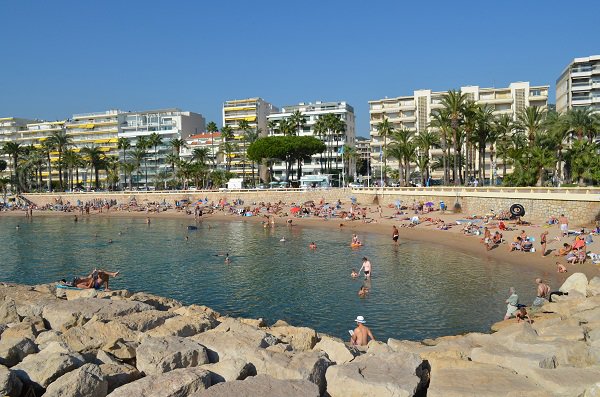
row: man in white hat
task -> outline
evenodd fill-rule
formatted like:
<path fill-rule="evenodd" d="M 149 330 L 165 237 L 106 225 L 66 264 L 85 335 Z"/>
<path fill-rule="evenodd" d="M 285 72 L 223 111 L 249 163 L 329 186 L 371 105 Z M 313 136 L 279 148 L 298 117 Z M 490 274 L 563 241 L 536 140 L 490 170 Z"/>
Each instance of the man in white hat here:
<path fill-rule="evenodd" d="M 373 335 L 368 327 L 364 325 L 366 322 L 363 316 L 358 316 L 355 320 L 357 326 L 354 330 L 350 339 L 350 343 L 353 345 L 364 346 L 368 344 L 368 338 L 375 340 Z"/>

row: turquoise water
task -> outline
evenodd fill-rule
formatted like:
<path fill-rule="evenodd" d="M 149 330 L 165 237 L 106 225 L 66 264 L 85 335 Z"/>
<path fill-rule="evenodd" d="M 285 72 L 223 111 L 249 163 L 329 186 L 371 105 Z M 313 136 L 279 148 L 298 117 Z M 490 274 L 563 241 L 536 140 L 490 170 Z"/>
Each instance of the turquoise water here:
<path fill-rule="evenodd" d="M 270 323 L 282 319 L 294 325 L 306 326 L 346 339 L 357 315 L 363 315 L 377 338 L 421 339 L 471 331 L 488 332 L 490 324 L 503 318 L 508 287 L 515 286 L 524 303 L 531 303 L 535 292 L 535 272 L 430 244 L 405 241 L 395 248 L 390 237 L 373 234 L 359 235 L 366 245 L 359 249 L 350 249 L 351 231 L 278 226 L 275 230 L 265 229 L 259 224 L 240 221 L 221 223 L 208 221 L 198 224 L 198 231 L 188 231 L 186 226 L 194 220 L 153 219 L 151 226 L 143 219 L 85 218 L 76 223 L 70 218 L 0 218 L 0 280 L 27 284 L 46 283 L 79 275 L 87 275 L 94 266 L 121 271 L 121 275 L 110 282 L 113 289 L 124 288 L 134 291 L 146 291 L 180 300 L 187 304 L 204 304 L 224 314 L 255 318 L 262 317 Z M 359 268 L 364 255 L 371 259 L 373 270 L 369 296 L 361 300 L 356 293 L 364 280 L 349 277 L 352 268 Z M 232 263 L 225 266 L 223 257 L 215 256 L 229 251 Z M 550 279 L 552 287 L 559 285 L 552 272 L 543 276 Z M 317 241 L 318 249 L 314 252 L 306 248 L 311 241 Z M 284 236 L 288 242 L 279 242 Z"/>

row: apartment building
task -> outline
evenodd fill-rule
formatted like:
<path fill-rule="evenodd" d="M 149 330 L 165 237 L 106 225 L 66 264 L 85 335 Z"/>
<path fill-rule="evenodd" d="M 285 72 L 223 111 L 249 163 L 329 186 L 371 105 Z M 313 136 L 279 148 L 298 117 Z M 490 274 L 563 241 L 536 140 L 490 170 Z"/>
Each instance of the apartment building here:
<path fill-rule="evenodd" d="M 303 175 L 318 175 L 326 172 L 324 165 L 329 161 L 333 165 L 332 174 L 345 174 L 346 182 L 349 176 L 354 176 L 356 172 L 356 162 L 354 158 L 350 158 L 349 165 L 347 157 L 343 163 L 344 155 L 341 148 L 345 145 L 355 148 L 355 117 L 353 107 L 344 101 L 336 102 L 327 102 L 317 101 L 313 103 L 301 103 L 282 107 L 280 112 L 269 115 L 268 120 L 276 123 L 283 119 L 288 119 L 295 111 L 299 111 L 304 117 L 306 122 L 300 133 L 301 136 L 314 136 L 323 140 L 328 149 L 322 154 L 313 155 L 309 163 L 305 162 L 302 167 Z M 315 125 L 318 119 L 327 114 L 336 114 L 345 124 L 345 131 L 333 136 L 326 137 L 318 136 L 315 131 Z M 279 162 L 274 164 L 272 178 L 280 180 L 285 180 L 285 163 Z M 271 129 L 270 135 L 279 135 L 278 129 Z M 295 179 L 295 174 L 290 176 L 291 180 Z M 342 166 L 345 162 L 347 167 Z"/>
<path fill-rule="evenodd" d="M 588 107 L 596 111 L 600 111 L 600 55 L 595 55 L 587 57 L 576 58 L 567 65 L 556 82 L 556 110 L 560 113 L 564 112 L 575 107 Z"/>
<path fill-rule="evenodd" d="M 158 175 L 165 175 L 165 171 L 170 170 L 171 164 L 166 161 L 166 156 L 174 151 L 169 142 L 174 139 L 181 139 L 185 140 L 190 136 L 205 130 L 205 118 L 200 114 L 174 108 L 169 109 L 163 109 L 124 113 L 118 134 L 118 138 L 128 138 L 133 149 L 136 147 L 141 137 L 148 139 L 152 134 L 158 134 L 160 142 L 157 146 L 151 145 L 146 148 L 147 155 L 144 160 L 142 173 L 134 173 L 132 181 L 133 185 L 154 185 Z M 126 154 L 127 160 L 131 161 L 130 154 Z M 123 158 L 123 151 L 118 154 Z"/>
<path fill-rule="evenodd" d="M 259 97 L 224 101 L 222 113 L 223 119 L 222 125 L 229 127 L 233 130 L 234 135 L 233 139 L 227 141 L 228 147 L 225 151 L 228 158 L 223 158 L 221 166 L 226 167 L 238 177 L 249 177 L 252 173 L 251 162 L 246 159 L 245 152 L 248 143 L 245 138 L 245 132 L 240 128 L 239 123 L 243 120 L 247 121 L 252 131 L 257 132 L 260 137 L 267 136 L 268 132 L 267 125 L 267 117 L 273 113 L 278 112 L 278 108 Z M 264 169 L 259 172 L 264 175 Z"/>
<path fill-rule="evenodd" d="M 387 118 L 395 129 L 404 129 L 413 130 L 416 134 L 430 128 L 433 112 L 442 108 L 442 97 L 447 91 L 415 90 L 412 95 L 369 101 L 372 165 L 380 171 L 383 165 L 382 154 L 384 139 L 378 135 L 377 124 Z M 494 114 L 498 115 L 507 114 L 515 121 L 520 111 L 530 106 L 547 108 L 549 85 L 534 86 L 527 82 L 513 82 L 506 88 L 484 88 L 477 86 L 468 86 L 460 87 L 460 91 L 465 94 L 476 103 L 490 105 L 494 110 Z M 397 161 L 393 159 L 388 159 L 388 167 L 397 167 Z M 441 155 L 441 151 L 432 150 L 431 155 L 435 157 Z M 443 171 L 439 171 L 432 176 L 438 179 Z M 493 164 L 486 162 L 486 168 L 490 168 Z"/>
<path fill-rule="evenodd" d="M 357 156 L 357 160 L 360 160 L 361 163 L 357 162 L 356 171 L 356 175 L 355 179 L 362 182 L 366 185 L 370 183 L 371 175 L 372 174 L 371 167 L 371 139 L 363 137 L 357 136 L 355 141 L 355 145 Z"/>
<path fill-rule="evenodd" d="M 33 122 L 33 120 L 26 119 L 13 117 L 2 117 L 0 120 L 0 148 L 2 148 L 6 142 L 15 142 L 20 132 L 26 129 L 28 123 Z M 7 163 L 7 167 L 6 172 L 13 173 L 13 163 L 12 158 L 8 155 L 0 152 L 0 158 L 5 160 Z"/>
<path fill-rule="evenodd" d="M 203 133 L 191 135 L 185 139 L 186 146 L 181 148 L 180 153 L 181 158 L 189 161 L 193 158 L 193 154 L 196 149 L 207 149 L 208 155 L 208 163 L 215 165 L 220 162 L 221 164 L 223 160 L 218 157 L 222 155 L 220 149 L 222 141 L 222 137 L 220 132 L 211 133 L 203 132 Z"/>

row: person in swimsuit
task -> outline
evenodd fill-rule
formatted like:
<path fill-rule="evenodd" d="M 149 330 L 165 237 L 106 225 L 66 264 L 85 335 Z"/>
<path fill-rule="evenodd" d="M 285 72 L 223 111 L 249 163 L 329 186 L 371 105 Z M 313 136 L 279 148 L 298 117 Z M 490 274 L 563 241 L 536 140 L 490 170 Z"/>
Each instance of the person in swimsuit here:
<path fill-rule="evenodd" d="M 363 262 L 361 267 L 359 270 L 359 275 L 361 271 L 364 271 L 365 277 L 365 279 L 370 279 L 371 277 L 371 268 L 372 266 L 370 262 L 367 257 L 363 257 Z"/>
<path fill-rule="evenodd" d="M 75 287 L 85 289 L 98 289 L 103 288 L 108 291 L 109 289 L 109 278 L 118 276 L 119 272 L 112 272 L 101 270 L 94 269 L 89 276 L 81 278 L 77 278 L 73 281 L 72 285 Z"/>
<path fill-rule="evenodd" d="M 360 297 L 364 297 L 368 294 L 369 290 L 368 288 L 363 285 L 364 286 L 361 286 L 358 292 L 358 296 Z"/>
<path fill-rule="evenodd" d="M 532 306 L 540 306 L 544 304 L 544 303 L 548 301 L 550 293 L 550 287 L 548 284 L 544 283 L 542 279 L 540 278 L 536 278 L 535 281 L 537 285 L 537 288 L 536 297 L 533 302 Z"/>
<path fill-rule="evenodd" d="M 395 244 L 396 243 L 398 242 L 399 235 L 399 231 L 398 229 L 394 224 L 393 226 L 392 238 Z"/>
<path fill-rule="evenodd" d="M 545 257 L 547 249 L 547 239 L 548 231 L 544 231 L 540 236 L 540 242 L 542 249 L 542 257 Z"/>
<path fill-rule="evenodd" d="M 370 329 L 364 325 L 366 322 L 363 316 L 357 316 L 356 320 L 357 326 L 351 334 L 350 343 L 355 346 L 364 346 L 368 344 L 368 339 L 375 340 L 375 339 Z"/>
<path fill-rule="evenodd" d="M 311 242 L 309 245 L 309 249 L 314 250 L 318 247 L 317 246 L 315 242 Z"/>

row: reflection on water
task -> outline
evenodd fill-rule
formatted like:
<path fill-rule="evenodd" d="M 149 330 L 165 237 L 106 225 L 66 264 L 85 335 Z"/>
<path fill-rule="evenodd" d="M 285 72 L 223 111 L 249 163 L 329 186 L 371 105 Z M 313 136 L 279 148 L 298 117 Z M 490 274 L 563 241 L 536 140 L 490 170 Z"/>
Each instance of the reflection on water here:
<path fill-rule="evenodd" d="M 194 220 L 154 220 L 150 226 L 143 219 L 85 218 L 76 223 L 69 218 L 34 218 L 31 223 L 22 218 L 0 218 L 0 280 L 30 284 L 44 283 L 87 273 L 95 266 L 122 272 L 119 277 L 111 281 L 111 287 L 145 291 L 178 299 L 187 304 L 195 303 L 207 305 L 224 314 L 265 319 L 269 322 L 282 319 L 294 325 L 302 325 L 346 339 L 356 315 L 364 315 L 377 338 L 420 339 L 470 331 L 488 331 L 491 324 L 503 317 L 508 287 L 515 286 L 523 302 L 531 302 L 535 292 L 535 272 L 426 243 L 404 242 L 396 247 L 387 236 L 364 234 L 360 236 L 366 245 L 359 249 L 350 249 L 351 232 L 280 226 L 272 230 L 255 223 L 235 222 L 221 223 L 206 221 L 195 231 L 188 231 L 186 226 Z M 373 264 L 373 279 L 367 283 L 371 292 L 363 300 L 356 293 L 364 280 L 350 278 L 351 268 L 360 268 L 362 256 L 368 256 Z M 559 285 L 554 273 L 542 275 L 555 286 Z M 309 241 L 317 241 L 318 248 L 315 252 L 308 249 Z M 224 264 L 224 253 L 230 253 L 232 264 Z"/>

